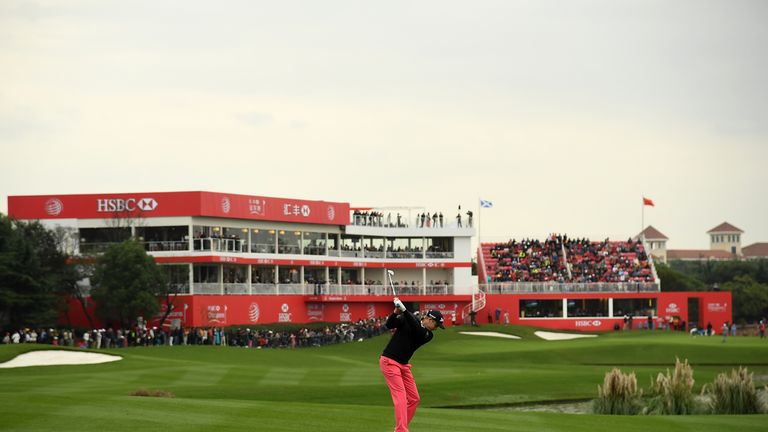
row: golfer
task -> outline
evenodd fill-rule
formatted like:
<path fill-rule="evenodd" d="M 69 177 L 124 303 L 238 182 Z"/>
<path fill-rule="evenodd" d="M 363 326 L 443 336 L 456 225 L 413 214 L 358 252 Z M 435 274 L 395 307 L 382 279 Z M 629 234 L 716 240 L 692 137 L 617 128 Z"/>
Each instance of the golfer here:
<path fill-rule="evenodd" d="M 418 392 L 411 370 L 410 359 L 418 348 L 432 340 L 433 336 L 433 330 L 438 327 L 444 328 L 442 313 L 436 310 L 430 310 L 419 320 L 414 314 L 407 310 L 401 301 L 396 296 L 394 300 L 395 306 L 394 312 L 388 317 L 386 324 L 387 329 L 396 329 L 394 333 L 380 358 L 380 368 L 384 376 L 390 391 L 394 407 L 396 424 L 394 432 L 408 432 L 408 426 L 414 415 L 420 399 Z"/>

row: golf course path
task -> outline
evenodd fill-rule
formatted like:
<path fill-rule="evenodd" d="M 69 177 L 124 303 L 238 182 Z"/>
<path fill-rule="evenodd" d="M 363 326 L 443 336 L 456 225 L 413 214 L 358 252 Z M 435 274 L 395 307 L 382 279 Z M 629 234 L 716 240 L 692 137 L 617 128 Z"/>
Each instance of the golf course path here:
<path fill-rule="evenodd" d="M 569 340 L 583 338 L 590 338 L 597 337 L 597 335 L 591 334 L 578 334 L 562 333 L 558 333 L 541 331 L 537 331 L 533 333 L 539 337 L 546 340 L 550 341 L 555 340 Z"/>
<path fill-rule="evenodd" d="M 10 360 L 0 364 L 0 368 L 12 368 L 36 366 L 67 365 L 72 365 L 95 364 L 111 362 L 122 360 L 122 357 L 104 354 L 63 350 L 41 350 L 21 354 Z"/>
<path fill-rule="evenodd" d="M 522 339 L 518 336 L 508 334 L 496 332 L 467 332 L 461 331 L 460 334 L 480 336 L 493 337 L 505 338 L 510 339 Z"/>

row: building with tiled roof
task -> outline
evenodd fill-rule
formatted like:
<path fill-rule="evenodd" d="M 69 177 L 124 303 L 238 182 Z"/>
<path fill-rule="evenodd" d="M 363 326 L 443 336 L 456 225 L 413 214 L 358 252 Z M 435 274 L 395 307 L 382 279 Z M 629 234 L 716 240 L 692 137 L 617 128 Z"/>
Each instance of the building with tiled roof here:
<path fill-rule="evenodd" d="M 636 238 L 641 237 L 645 240 L 648 252 L 651 256 L 652 254 L 654 261 L 667 263 L 667 257 L 666 242 L 669 238 L 653 226 L 650 225 L 644 229 Z"/>
<path fill-rule="evenodd" d="M 744 259 L 768 259 L 768 242 L 759 242 L 751 245 L 747 246 L 742 249 Z"/>
<path fill-rule="evenodd" d="M 678 260 L 685 261 L 695 261 L 718 260 L 729 260 L 735 257 L 731 254 L 722 250 L 667 250 L 667 260 L 672 261 Z"/>
<path fill-rule="evenodd" d="M 741 235 L 745 232 L 727 222 L 723 222 L 723 223 L 712 229 L 706 232 L 710 235 L 710 249 L 715 250 L 721 250 L 729 253 L 733 256 L 742 256 L 741 239 Z"/>

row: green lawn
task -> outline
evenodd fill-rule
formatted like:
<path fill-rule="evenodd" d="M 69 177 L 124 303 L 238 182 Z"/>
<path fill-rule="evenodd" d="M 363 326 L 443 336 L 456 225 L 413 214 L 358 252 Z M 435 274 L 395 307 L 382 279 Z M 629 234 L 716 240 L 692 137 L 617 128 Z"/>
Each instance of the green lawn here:
<path fill-rule="evenodd" d="M 389 394 L 378 370 L 378 357 L 389 336 L 366 341 L 320 348 L 289 350 L 262 350 L 220 347 L 161 347 L 108 350 L 125 358 L 121 361 L 99 365 L 0 369 L 0 430 L 149 431 L 350 431 L 383 432 L 392 430 L 393 416 Z M 768 341 L 755 338 L 731 338 L 723 345 L 718 337 L 707 338 L 656 332 L 611 333 L 598 338 L 556 342 L 539 340 L 530 328 L 485 326 L 482 330 L 504 331 L 522 336 L 523 341 L 460 335 L 455 330 L 442 331 L 413 357 L 414 372 L 423 400 L 410 429 L 414 431 L 454 430 L 469 431 L 592 431 L 618 428 L 623 431 L 673 430 L 716 431 L 738 427 L 740 431 L 765 430 L 768 416 L 734 416 L 624 417 L 449 408 L 553 400 L 581 400 L 594 397 L 606 371 L 614 366 L 637 373 L 640 385 L 646 389 L 656 374 L 674 366 L 675 357 L 688 360 L 694 367 L 697 390 L 719 373 L 744 364 L 755 374 L 756 382 L 764 386 L 768 377 Z M 130 397 L 129 392 L 142 388 L 171 391 L 176 399 Z M 0 360 L 7 360 L 22 352 L 43 346 L 0 346 Z"/>

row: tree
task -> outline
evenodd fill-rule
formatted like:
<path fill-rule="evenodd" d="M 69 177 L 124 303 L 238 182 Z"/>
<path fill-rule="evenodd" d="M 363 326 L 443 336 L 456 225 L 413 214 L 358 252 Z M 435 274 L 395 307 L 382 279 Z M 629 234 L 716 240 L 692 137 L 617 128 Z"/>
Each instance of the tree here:
<path fill-rule="evenodd" d="M 110 246 L 102 256 L 98 258 L 95 268 L 91 295 L 96 304 L 96 314 L 106 322 L 118 322 L 124 329 L 139 316 L 150 318 L 159 312 L 158 297 L 163 296 L 168 288 L 168 284 L 165 274 L 151 256 L 147 254 L 142 245 L 135 241 L 130 240 Z"/>
<path fill-rule="evenodd" d="M 54 234 L 38 222 L 26 222 L 16 221 L 0 214 L 0 325 L 14 327 L 48 327 L 56 324 L 69 285 L 74 284 L 78 275 L 67 264 L 68 256 L 59 250 Z"/>
<path fill-rule="evenodd" d="M 734 316 L 734 320 L 741 323 L 752 322 L 756 322 L 763 318 L 768 308 L 768 286 L 757 282 L 749 276 L 736 276 L 733 281 L 725 283 L 723 288 L 732 292 Z"/>
<path fill-rule="evenodd" d="M 656 269 L 662 284 L 662 291 L 668 292 L 681 291 L 702 291 L 706 290 L 705 284 L 694 276 L 680 272 L 667 265 L 660 263 L 656 263 Z"/>

